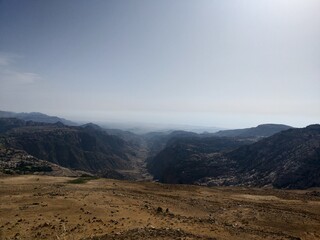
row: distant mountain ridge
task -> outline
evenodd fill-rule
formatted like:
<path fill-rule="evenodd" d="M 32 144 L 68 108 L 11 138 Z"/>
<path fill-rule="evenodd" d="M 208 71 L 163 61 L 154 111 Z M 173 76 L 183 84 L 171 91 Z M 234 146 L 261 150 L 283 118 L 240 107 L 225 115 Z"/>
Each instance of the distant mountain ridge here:
<path fill-rule="evenodd" d="M 47 123 L 55 123 L 60 122 L 64 124 L 64 125 L 73 126 L 77 126 L 78 124 L 69 120 L 63 119 L 65 118 L 60 118 L 55 116 L 51 116 L 41 113 L 37 112 L 25 113 L 18 113 L 6 111 L 0 111 L 0 118 L 15 118 L 26 121 L 40 122 Z"/>
<path fill-rule="evenodd" d="M 243 138 L 252 137 L 268 137 L 282 131 L 292 128 L 291 126 L 280 124 L 261 124 L 256 127 L 240 129 L 228 130 L 223 130 L 215 133 L 212 135 L 223 137 L 245 137 Z"/>

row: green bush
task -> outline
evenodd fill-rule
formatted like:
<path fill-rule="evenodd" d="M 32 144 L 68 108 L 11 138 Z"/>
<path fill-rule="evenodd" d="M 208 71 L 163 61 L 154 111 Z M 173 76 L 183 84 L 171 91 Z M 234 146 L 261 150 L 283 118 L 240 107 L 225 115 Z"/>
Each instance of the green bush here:
<path fill-rule="evenodd" d="M 75 184 L 83 184 L 91 180 L 99 179 L 97 178 L 99 177 L 91 176 L 93 177 L 89 176 L 91 177 L 87 176 L 89 177 L 81 177 L 71 180 L 68 181 L 68 183 Z"/>

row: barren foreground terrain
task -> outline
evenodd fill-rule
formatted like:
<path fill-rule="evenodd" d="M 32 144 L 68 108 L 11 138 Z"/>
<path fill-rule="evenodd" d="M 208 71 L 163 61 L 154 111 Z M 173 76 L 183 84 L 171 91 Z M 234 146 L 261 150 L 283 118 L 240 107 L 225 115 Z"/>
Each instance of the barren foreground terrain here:
<path fill-rule="evenodd" d="M 87 181 L 76 181 L 77 184 L 68 182 L 72 178 L 41 176 L 0 177 L 0 239 L 242 239 L 320 239 L 320 200 L 319 191 L 314 190 L 302 191 L 295 191 L 264 189 L 232 188 L 213 188 L 184 185 L 166 185 L 148 182 L 134 182 L 99 179 Z"/>

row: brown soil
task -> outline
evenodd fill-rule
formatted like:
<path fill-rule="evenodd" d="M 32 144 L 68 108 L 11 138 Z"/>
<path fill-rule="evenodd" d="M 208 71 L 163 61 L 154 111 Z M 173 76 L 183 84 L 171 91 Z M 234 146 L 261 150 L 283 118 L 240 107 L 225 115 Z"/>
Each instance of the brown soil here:
<path fill-rule="evenodd" d="M 67 183 L 71 178 L 43 176 L 20 176 L 16 177 L 0 177 L 0 239 L 148 239 L 285 239 L 320 239 L 320 195 L 318 190 L 300 191 L 290 191 L 266 189 L 231 188 L 212 188 L 183 185 L 166 185 L 148 182 L 134 182 L 99 179 L 80 184 L 73 184 Z"/>

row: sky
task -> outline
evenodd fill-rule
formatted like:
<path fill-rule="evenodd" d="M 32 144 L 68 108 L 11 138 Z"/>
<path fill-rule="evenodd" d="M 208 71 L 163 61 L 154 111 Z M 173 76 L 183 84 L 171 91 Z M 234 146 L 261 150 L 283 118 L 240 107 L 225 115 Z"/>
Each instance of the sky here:
<path fill-rule="evenodd" d="M 320 122 L 320 0 L 115 0 L 18 0 L 0 0 L 0 110 L 20 112 L 39 112 L 64 117 L 72 120 L 152 123 L 161 124 L 184 124 L 200 126 L 215 126 L 227 128 L 248 127 L 264 123 L 281 123 L 299 127 Z"/>

